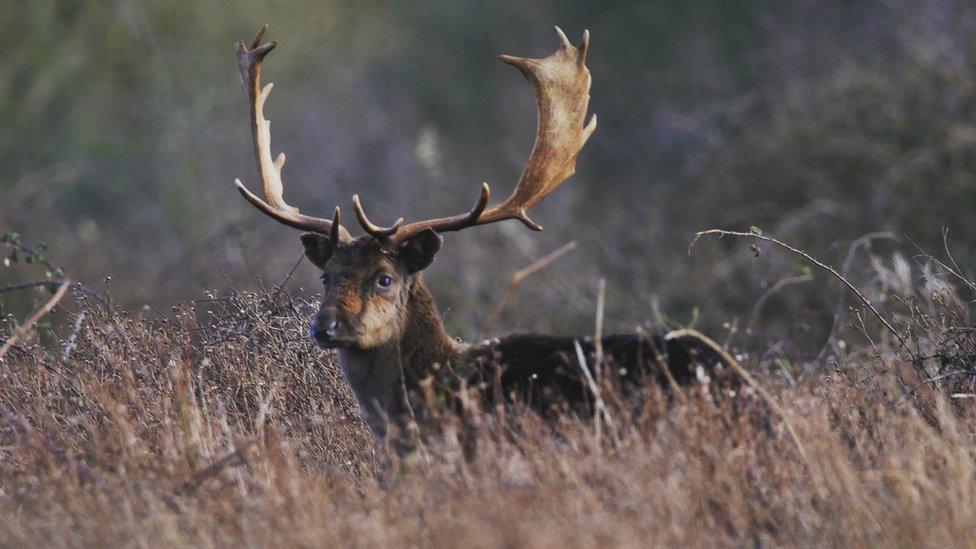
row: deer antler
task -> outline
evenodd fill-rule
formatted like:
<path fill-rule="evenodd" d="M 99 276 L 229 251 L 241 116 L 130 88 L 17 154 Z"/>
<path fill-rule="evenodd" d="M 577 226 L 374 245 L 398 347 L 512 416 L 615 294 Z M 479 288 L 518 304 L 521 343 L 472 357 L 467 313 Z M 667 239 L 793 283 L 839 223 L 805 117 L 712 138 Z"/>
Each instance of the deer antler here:
<path fill-rule="evenodd" d="M 365 230 L 375 237 L 402 241 L 428 228 L 439 232 L 454 231 L 509 219 L 517 219 L 533 230 L 542 230 L 541 226 L 530 220 L 527 215 L 528 210 L 552 192 L 574 174 L 577 155 L 597 126 L 596 114 L 583 126 L 588 107 L 591 76 L 585 64 L 589 45 L 589 32 L 585 31 L 579 48 L 572 45 L 559 27 L 554 27 L 561 43 L 557 51 L 544 59 L 533 59 L 502 55 L 501 60 L 520 69 L 532 88 L 538 107 L 538 126 L 534 146 L 516 187 L 510 196 L 501 203 L 486 209 L 489 193 L 488 183 L 483 184 L 480 196 L 474 208 L 465 214 L 416 222 L 400 226 L 402 220 L 385 229 L 375 225 L 368 220 L 357 197 L 355 201 L 357 217 Z"/>
<path fill-rule="evenodd" d="M 281 172 L 286 159 L 284 152 L 272 161 L 270 138 L 270 121 L 264 118 L 263 107 L 273 87 L 270 82 L 262 88 L 260 81 L 262 63 L 266 55 L 277 46 L 277 41 L 261 44 L 268 27 L 264 25 L 248 47 L 242 40 L 236 44 L 238 64 L 243 87 L 249 102 L 251 127 L 256 158 L 265 200 L 250 192 L 239 179 L 235 180 L 238 190 L 250 203 L 269 216 L 288 226 L 325 235 L 330 235 L 334 241 L 351 239 L 350 235 L 339 223 L 339 213 L 337 208 L 333 220 L 303 215 L 298 209 L 287 204 L 282 197 L 283 187 Z"/>

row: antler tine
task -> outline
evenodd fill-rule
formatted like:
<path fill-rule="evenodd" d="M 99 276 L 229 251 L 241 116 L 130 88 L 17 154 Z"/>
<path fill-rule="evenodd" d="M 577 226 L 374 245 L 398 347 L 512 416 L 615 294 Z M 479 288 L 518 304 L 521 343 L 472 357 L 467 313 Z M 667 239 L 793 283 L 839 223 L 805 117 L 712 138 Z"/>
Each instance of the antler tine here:
<path fill-rule="evenodd" d="M 337 205 L 334 210 L 334 214 L 332 222 L 329 235 L 331 240 L 333 244 L 338 245 L 342 239 L 342 235 L 340 234 L 341 224 L 341 216 L 340 209 Z"/>
<path fill-rule="evenodd" d="M 533 59 L 502 55 L 501 60 L 520 69 L 532 88 L 538 106 L 538 126 L 532 151 L 512 194 L 498 205 L 487 208 L 490 192 L 487 182 L 483 184 L 478 200 L 470 211 L 454 216 L 420 221 L 404 225 L 402 217 L 389 227 L 377 226 L 367 218 L 358 195 L 353 197 L 354 211 L 364 230 L 373 237 L 398 243 L 424 230 L 430 229 L 440 232 L 454 231 L 509 219 L 517 219 L 534 231 L 543 228 L 528 217 L 527 211 L 551 193 L 573 175 L 578 154 L 596 128 L 596 115 L 584 126 L 589 100 L 590 74 L 585 65 L 589 47 L 589 31 L 584 31 L 580 47 L 573 46 L 560 28 L 554 27 L 560 42 L 560 49 L 544 59 Z M 242 42 L 237 43 L 237 53 L 242 82 L 250 102 L 254 148 L 266 201 L 251 193 L 237 179 L 237 186 L 244 197 L 266 214 L 287 225 L 328 235 L 335 241 L 350 239 L 348 232 L 340 225 L 340 211 L 336 209 L 332 220 L 305 216 L 286 203 L 282 196 L 281 170 L 285 161 L 284 153 L 272 161 L 270 145 L 270 122 L 263 117 L 263 106 L 272 88 L 271 84 L 260 87 L 261 62 L 277 43 L 260 44 L 268 28 L 265 24 L 248 47 Z"/>
<path fill-rule="evenodd" d="M 338 238 L 345 240 L 351 239 L 349 233 L 341 226 L 336 227 L 338 216 L 331 220 L 303 215 L 299 213 L 298 209 L 287 204 L 283 198 L 283 187 L 281 172 L 287 157 L 282 153 L 272 160 L 270 140 L 270 121 L 264 118 L 263 107 L 274 85 L 269 83 L 262 88 L 260 79 L 263 60 L 278 44 L 274 41 L 261 45 L 269 25 L 265 24 L 258 32 L 248 47 L 242 40 L 236 44 L 237 58 L 242 84 L 249 102 L 250 120 L 256 160 L 265 199 L 263 200 L 247 190 L 239 180 L 235 181 L 241 194 L 261 211 L 280 222 L 289 226 L 326 235 L 336 234 Z"/>
<path fill-rule="evenodd" d="M 333 227 L 331 221 L 294 212 L 288 212 L 277 209 L 249 191 L 238 178 L 234 180 L 239 192 L 245 199 L 262 212 L 283 224 L 294 228 L 326 235 L 331 234 Z M 338 231 L 343 240 L 350 238 L 349 234 L 343 227 L 339 227 Z"/>
<path fill-rule="evenodd" d="M 440 232 L 460 230 L 471 226 L 487 224 L 508 219 L 517 219 L 532 230 L 542 230 L 541 226 L 531 220 L 527 214 L 528 210 L 551 193 L 573 175 L 578 154 L 596 128 L 597 119 L 594 114 L 584 126 L 588 107 L 591 78 L 585 63 L 589 47 L 589 32 L 585 30 L 579 48 L 573 46 L 560 28 L 554 27 L 561 47 L 543 60 L 502 55 L 501 60 L 520 69 L 532 88 L 538 106 L 538 127 L 532 151 L 513 193 L 501 203 L 486 209 L 489 192 L 487 184 L 483 185 L 481 195 L 474 209 L 466 214 L 412 223 L 404 226 L 390 236 L 397 240 L 404 240 L 422 230 L 430 228 Z"/>
<path fill-rule="evenodd" d="M 580 51 L 579 60 L 580 65 L 584 65 L 587 58 L 589 46 L 590 35 L 588 30 L 584 30 L 582 39 L 581 44 L 579 48 Z"/>
<path fill-rule="evenodd" d="M 596 127 L 596 115 L 592 116 L 588 124 L 583 126 L 588 104 L 591 78 L 585 62 L 589 46 L 589 33 L 585 30 L 580 48 L 573 46 L 559 27 L 554 27 L 562 45 L 555 53 L 541 60 L 527 59 L 503 56 L 502 60 L 520 69 L 532 87 L 538 106 L 538 127 L 534 146 L 515 190 L 503 203 L 493 207 L 486 212 L 482 222 L 513 218 L 519 219 L 528 226 L 542 229 L 526 218 L 525 212 L 557 188 L 575 173 L 576 157 Z"/>
<path fill-rule="evenodd" d="M 268 29 L 268 25 L 266 22 L 257 33 L 251 42 L 251 46 L 250 47 L 252 50 L 258 48 L 261 44 Z"/>
<path fill-rule="evenodd" d="M 379 239 L 385 239 L 397 232 L 403 223 L 404 218 L 398 218 L 392 226 L 385 228 L 374 224 L 367 218 L 360 201 L 358 194 L 353 196 L 354 211 L 360 224 L 365 231 L 372 236 Z"/>
<path fill-rule="evenodd" d="M 560 39 L 563 48 L 571 48 L 572 44 L 571 43 L 565 34 L 559 26 L 554 26 L 554 29 Z"/>

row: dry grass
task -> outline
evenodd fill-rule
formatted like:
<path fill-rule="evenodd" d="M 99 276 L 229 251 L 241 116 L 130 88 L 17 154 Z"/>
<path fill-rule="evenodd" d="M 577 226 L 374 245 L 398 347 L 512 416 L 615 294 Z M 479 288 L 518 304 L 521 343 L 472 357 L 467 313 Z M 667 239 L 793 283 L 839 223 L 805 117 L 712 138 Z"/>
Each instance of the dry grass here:
<path fill-rule="evenodd" d="M 584 418 L 550 427 L 518 409 L 484 421 L 475 460 L 465 460 L 450 430 L 403 463 L 369 437 L 334 363 L 305 340 L 308 304 L 273 291 L 211 299 L 161 314 L 106 312 L 99 294 L 73 284 L 57 312 L 68 321 L 21 331 L 0 317 L 0 422 L 0 544 L 13 546 L 190 545 L 738 545 L 975 545 L 976 289 L 971 265 L 959 268 L 946 247 L 943 260 L 897 255 L 881 228 L 936 248 L 941 225 L 962 235 L 957 257 L 972 259 L 973 175 L 976 170 L 976 11 L 964 0 L 770 3 L 751 7 L 702 3 L 693 9 L 648 9 L 647 3 L 539 2 L 529 11 L 520 3 L 402 3 L 399 9 L 315 2 L 244 2 L 233 12 L 213 0 L 129 3 L 36 0 L 0 19 L 11 61 L 0 66 L 6 134 L 3 222 L 54 244 L 75 280 L 93 284 L 110 272 L 122 303 L 169 303 L 217 282 L 216 263 L 242 283 L 253 275 L 276 276 L 299 257 L 293 235 L 263 222 L 232 193 L 231 176 L 252 164 L 230 44 L 268 19 L 288 42 L 274 68 L 289 97 L 274 105 L 299 204 L 311 211 L 330 212 L 336 198 L 364 192 L 390 208 L 376 214 L 388 219 L 467 207 L 457 181 L 512 181 L 534 128 L 533 108 L 518 75 L 487 72 L 496 51 L 546 51 L 551 23 L 591 28 L 598 39 L 599 111 L 617 123 L 591 144 L 569 195 L 547 206 L 547 232 L 532 236 L 492 229 L 473 240 L 463 236 L 429 273 L 454 332 L 475 335 L 511 266 L 573 237 L 580 246 L 556 276 L 541 275 L 506 308 L 505 325 L 580 332 L 591 327 L 591 281 L 608 278 L 607 318 L 626 328 L 656 313 L 658 328 L 701 321 L 711 333 L 728 320 L 727 340 L 752 352 L 743 362 L 763 392 L 689 391 L 688 401 L 671 402 L 657 391 L 644 415 L 630 418 L 608 394 L 614 428 Z M 688 234 L 702 227 L 755 225 L 841 262 L 845 243 L 858 236 L 840 270 L 864 292 L 864 302 L 839 297 L 834 284 L 759 241 L 755 257 L 731 242 L 699 244 L 694 262 L 678 261 Z M 23 262 L 0 273 L 0 313 L 25 318 L 51 297 L 32 303 L 29 288 L 46 288 L 63 275 L 58 268 L 40 282 Z M 736 316 L 753 309 L 744 331 L 736 333 Z"/>
<path fill-rule="evenodd" d="M 368 436 L 334 364 L 303 337 L 308 304 L 269 292 L 206 300 L 151 321 L 132 314 L 112 317 L 90 302 L 69 357 L 38 345 L 15 347 L 0 366 L 0 528 L 8 545 L 379 545 L 568 546 L 591 545 L 976 545 L 976 447 L 971 400 L 946 398 L 959 389 L 928 382 L 905 401 L 884 360 L 861 356 L 791 385 L 759 364 L 748 365 L 797 432 L 806 452 L 801 455 L 782 418 L 748 389 L 733 397 L 714 391 L 690 391 L 688 402 L 670 402 L 658 391 L 650 395 L 654 403 L 637 418 L 613 409 L 616 437 L 597 438 L 590 418 L 547 427 L 526 411 L 510 410 L 483 423 L 477 458 L 467 461 L 449 432 L 400 462 Z"/>

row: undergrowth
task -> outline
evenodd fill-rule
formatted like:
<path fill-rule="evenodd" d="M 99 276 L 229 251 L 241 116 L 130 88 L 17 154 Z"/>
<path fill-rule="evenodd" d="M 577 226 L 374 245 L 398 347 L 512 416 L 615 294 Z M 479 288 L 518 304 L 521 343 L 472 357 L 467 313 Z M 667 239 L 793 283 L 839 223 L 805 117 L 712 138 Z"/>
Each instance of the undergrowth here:
<path fill-rule="evenodd" d="M 707 390 L 707 377 L 680 399 L 659 388 L 647 389 L 650 405 L 635 415 L 611 397 L 610 424 L 595 428 L 594 417 L 567 418 L 551 425 L 517 406 L 487 417 L 477 432 L 477 454 L 466 459 L 450 429 L 425 441 L 418 451 L 402 460 L 367 433 L 332 356 L 309 343 L 304 326 L 315 306 L 278 286 L 255 293 L 233 291 L 162 311 L 116 312 L 106 296 L 80 292 L 58 306 L 66 317 L 55 338 L 21 338 L 0 363 L 0 531 L 6 545 L 333 545 L 533 546 L 626 545 L 827 545 L 970 546 L 976 543 L 976 446 L 973 436 L 974 333 L 963 275 L 953 281 L 946 263 L 925 262 L 928 279 L 907 274 L 897 261 L 878 261 L 878 281 L 888 298 L 882 309 L 909 347 L 881 335 L 858 306 L 849 317 L 867 339 L 807 364 L 787 364 L 740 352 L 754 382 L 737 392 Z"/>

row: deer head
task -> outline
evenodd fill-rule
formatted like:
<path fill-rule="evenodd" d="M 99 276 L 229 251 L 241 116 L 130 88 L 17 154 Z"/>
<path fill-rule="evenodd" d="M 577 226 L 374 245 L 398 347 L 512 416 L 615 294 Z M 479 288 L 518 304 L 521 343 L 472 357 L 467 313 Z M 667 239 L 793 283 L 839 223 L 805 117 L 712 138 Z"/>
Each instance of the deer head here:
<path fill-rule="evenodd" d="M 555 53 L 541 60 L 502 55 L 501 60 L 519 69 L 529 82 L 538 105 L 538 127 L 533 149 L 513 192 L 501 203 L 488 207 L 490 189 L 485 182 L 472 209 L 462 214 L 407 223 L 401 218 L 386 228 L 375 224 L 367 217 L 358 195 L 353 197 L 354 213 L 365 234 L 355 239 L 341 224 L 340 210 L 337 206 L 331 219 L 306 216 L 284 201 L 281 173 L 286 159 L 283 153 L 273 160 L 270 143 L 270 122 L 264 118 L 263 108 L 273 85 L 262 86 L 260 81 L 262 61 L 278 43 L 262 43 L 268 25 L 264 26 L 250 44 L 237 43 L 238 66 L 249 103 L 255 154 L 265 199 L 258 197 L 236 179 L 237 190 L 253 205 L 282 224 L 306 231 L 301 237 L 307 258 L 323 271 L 324 292 L 320 311 L 311 326 L 311 335 L 321 346 L 371 349 L 399 338 L 411 294 L 419 281 L 419 273 L 431 264 L 443 241 L 440 234 L 515 218 L 532 230 L 543 230 L 526 213 L 574 174 L 577 155 L 597 126 L 595 114 L 585 126 L 591 79 L 586 64 L 590 35 L 585 31 L 579 47 L 573 46 L 559 27 L 555 29 L 561 44 Z"/>

